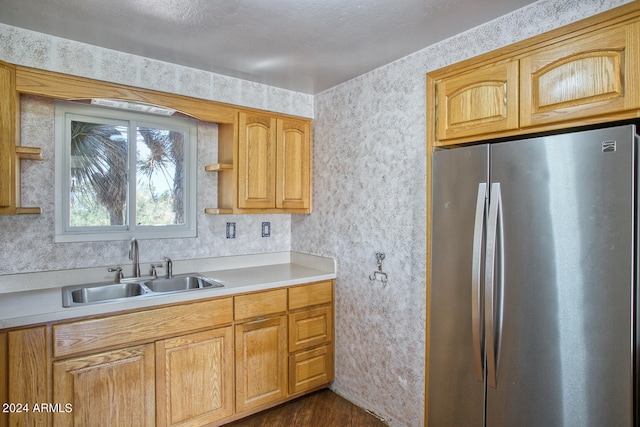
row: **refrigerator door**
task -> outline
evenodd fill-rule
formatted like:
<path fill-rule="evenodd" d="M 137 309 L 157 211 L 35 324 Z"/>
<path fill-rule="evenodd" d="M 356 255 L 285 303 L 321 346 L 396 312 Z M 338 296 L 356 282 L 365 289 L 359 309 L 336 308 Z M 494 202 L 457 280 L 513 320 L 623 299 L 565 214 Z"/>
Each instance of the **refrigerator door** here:
<path fill-rule="evenodd" d="M 484 414 L 483 353 L 478 347 L 482 345 L 482 310 L 477 297 L 480 285 L 477 281 L 483 246 L 481 241 L 485 214 L 485 194 L 478 195 L 478 190 L 488 182 L 488 145 L 438 151 L 433 154 L 433 189 L 432 266 L 430 312 L 428 422 L 429 427 L 449 426 L 482 427 Z M 478 222 L 475 235 L 477 244 L 474 251 L 474 226 Z"/>
<path fill-rule="evenodd" d="M 497 262 L 493 288 L 495 310 L 493 320 L 495 341 L 486 343 L 496 351 L 496 388 L 487 387 L 487 427 L 520 426 L 632 426 L 633 359 L 632 308 L 634 289 L 633 261 L 634 253 L 634 139 L 635 127 L 626 126 L 527 140 L 495 144 L 491 148 L 491 185 L 499 184 L 504 247 L 496 249 L 504 264 L 503 275 Z"/>

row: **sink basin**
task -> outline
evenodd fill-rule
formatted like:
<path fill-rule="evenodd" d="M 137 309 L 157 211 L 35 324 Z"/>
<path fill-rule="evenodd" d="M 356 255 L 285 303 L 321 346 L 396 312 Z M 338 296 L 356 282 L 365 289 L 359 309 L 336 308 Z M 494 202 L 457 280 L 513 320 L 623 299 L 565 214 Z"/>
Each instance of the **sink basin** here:
<path fill-rule="evenodd" d="M 134 297 L 143 297 L 173 292 L 179 292 L 207 288 L 224 287 L 222 284 L 196 273 L 176 275 L 170 278 L 134 278 L 127 279 L 126 283 L 103 283 L 83 285 L 66 286 L 62 288 L 63 307 L 111 301 Z"/>
<path fill-rule="evenodd" d="M 205 277 L 197 274 L 187 274 L 185 275 L 179 275 L 169 278 L 158 278 L 143 282 L 144 285 L 152 292 L 172 292 L 215 287 L 222 287 L 223 285 Z"/>
<path fill-rule="evenodd" d="M 121 284 L 107 284 L 85 285 L 67 287 L 63 288 L 63 306 L 69 306 L 75 304 L 85 304 L 143 295 L 147 293 L 147 289 L 139 283 L 123 283 Z"/>

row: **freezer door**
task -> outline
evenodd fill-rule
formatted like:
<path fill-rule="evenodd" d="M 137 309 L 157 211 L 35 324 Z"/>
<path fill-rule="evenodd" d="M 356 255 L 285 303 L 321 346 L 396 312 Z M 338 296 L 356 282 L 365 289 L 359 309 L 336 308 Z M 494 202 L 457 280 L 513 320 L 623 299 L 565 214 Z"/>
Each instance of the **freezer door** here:
<path fill-rule="evenodd" d="M 478 316 L 482 314 L 473 285 L 481 271 L 474 272 L 473 263 L 481 256 L 482 244 L 474 250 L 474 228 L 480 184 L 486 186 L 488 178 L 488 145 L 440 151 L 433 154 L 432 188 L 433 192 L 432 263 L 430 297 L 430 331 L 428 371 L 428 423 L 429 427 L 450 426 L 482 427 L 484 414 L 484 386 L 483 382 L 482 351 L 477 346 L 481 345 L 482 335 L 482 318 L 473 319 L 474 310 Z M 485 212 L 484 195 L 480 194 L 479 229 L 475 239 L 482 238 L 483 221 Z M 480 283 L 475 283 L 476 291 Z M 476 342 L 474 347 L 474 330 Z"/>
<path fill-rule="evenodd" d="M 494 289 L 494 319 L 496 341 L 486 344 L 495 348 L 497 368 L 496 388 L 487 387 L 487 427 L 522 426 L 632 426 L 633 355 L 632 333 L 634 214 L 634 127 L 626 126 L 522 141 L 494 144 L 491 148 L 491 185 L 499 184 L 504 247 L 496 249 L 505 263 L 502 275 L 497 260 Z"/>

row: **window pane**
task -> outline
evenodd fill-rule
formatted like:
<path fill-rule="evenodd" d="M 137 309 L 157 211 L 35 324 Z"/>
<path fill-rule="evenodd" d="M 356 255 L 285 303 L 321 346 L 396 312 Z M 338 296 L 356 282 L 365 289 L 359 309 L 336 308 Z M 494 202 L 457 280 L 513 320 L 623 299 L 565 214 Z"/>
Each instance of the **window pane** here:
<path fill-rule="evenodd" d="M 85 104 L 75 104 L 56 101 L 56 186 L 57 190 L 55 212 L 56 242 L 130 239 L 132 235 L 138 238 L 158 238 L 193 237 L 197 236 L 196 219 L 196 146 L 197 126 L 195 121 L 171 117 L 162 117 L 128 111 L 101 108 Z"/>
<path fill-rule="evenodd" d="M 70 154 L 71 176 L 69 226 L 74 227 L 126 225 L 127 176 L 128 160 L 128 129 L 123 126 L 99 124 L 77 121 L 71 121 L 71 147 Z"/>
<path fill-rule="evenodd" d="M 183 132 L 147 127 L 137 127 L 136 161 L 137 171 L 136 209 L 136 220 L 138 225 L 181 225 L 185 223 L 185 212 L 184 189 L 185 184 L 184 169 L 184 144 L 185 136 Z"/>

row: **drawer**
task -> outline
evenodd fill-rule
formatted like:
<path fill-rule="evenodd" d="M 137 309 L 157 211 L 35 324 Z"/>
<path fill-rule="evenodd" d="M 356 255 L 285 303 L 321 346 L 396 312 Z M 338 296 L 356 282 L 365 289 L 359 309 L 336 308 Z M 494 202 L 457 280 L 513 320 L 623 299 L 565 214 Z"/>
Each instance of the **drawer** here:
<path fill-rule="evenodd" d="M 266 316 L 277 313 L 286 312 L 287 306 L 287 288 L 236 296 L 234 297 L 235 303 L 235 320 L 240 320 Z"/>
<path fill-rule="evenodd" d="M 333 315 L 331 306 L 327 306 L 311 310 L 290 314 L 288 318 L 289 324 L 289 352 L 293 352 L 333 341 Z"/>
<path fill-rule="evenodd" d="M 289 357 L 289 394 L 293 394 L 326 384 L 333 380 L 333 353 L 331 344 L 315 349 L 295 354 Z"/>
<path fill-rule="evenodd" d="M 150 342 L 162 338 L 204 329 L 232 322 L 232 298 L 225 298 L 178 305 L 132 313 L 60 324 L 53 326 L 53 350 L 54 357 L 60 357 L 100 349 L 134 343 Z"/>
<path fill-rule="evenodd" d="M 325 304 L 333 301 L 333 290 L 332 281 L 325 281 L 306 285 L 293 287 L 289 289 L 289 299 L 288 297 L 289 310 L 294 310 L 315 305 Z"/>

